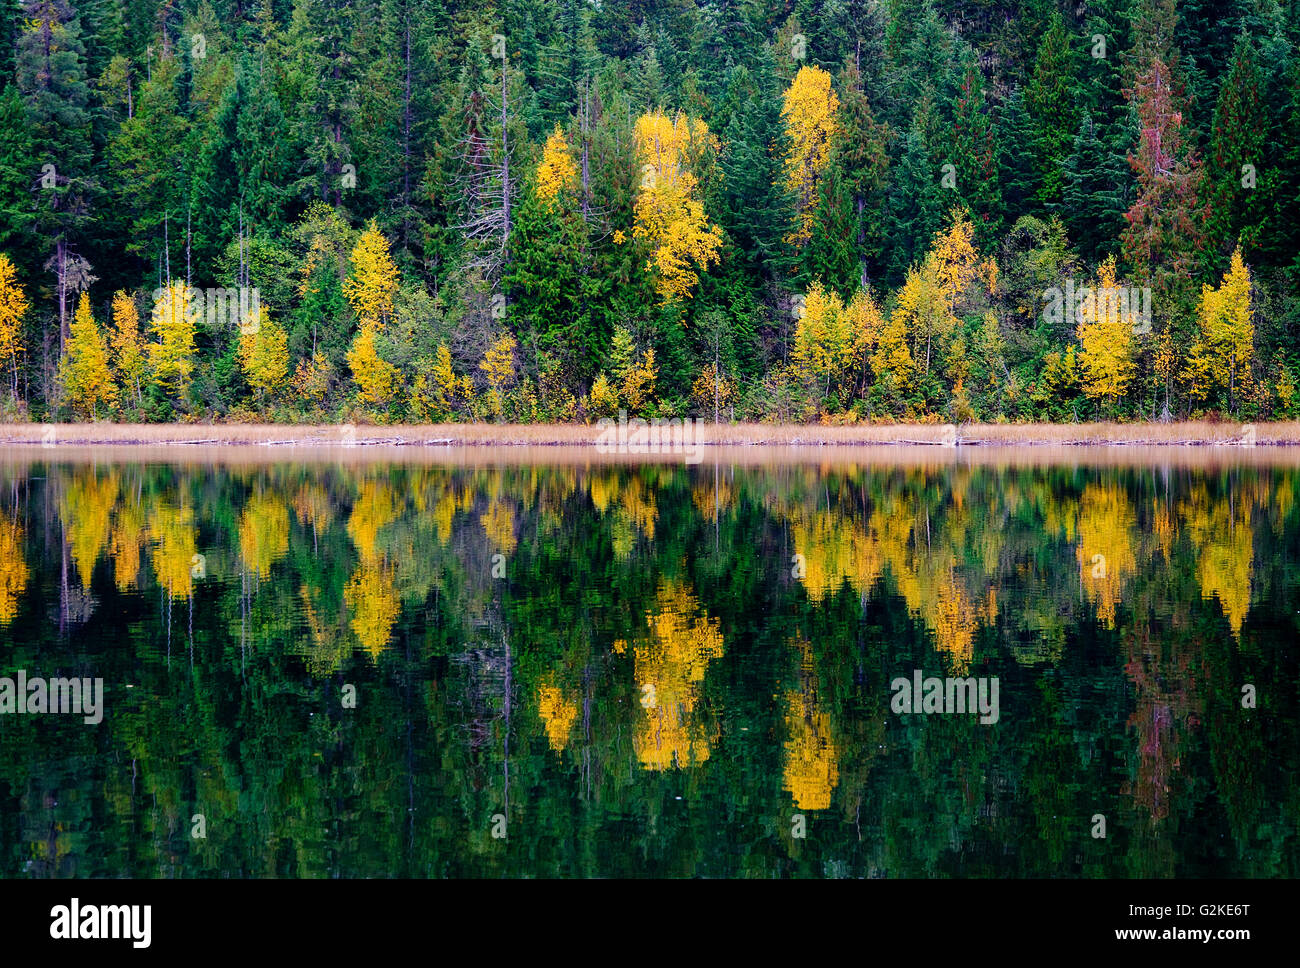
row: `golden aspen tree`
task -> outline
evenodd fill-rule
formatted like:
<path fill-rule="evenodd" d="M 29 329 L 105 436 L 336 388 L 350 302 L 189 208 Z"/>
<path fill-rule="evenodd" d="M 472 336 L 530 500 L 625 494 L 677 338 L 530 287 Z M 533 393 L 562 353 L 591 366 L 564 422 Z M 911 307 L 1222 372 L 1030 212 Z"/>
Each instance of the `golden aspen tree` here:
<path fill-rule="evenodd" d="M 360 322 L 371 320 L 382 328 L 393 312 L 393 298 L 399 283 L 398 269 L 390 254 L 389 244 L 372 219 L 352 250 L 351 257 L 351 272 L 343 284 L 343 293 Z"/>
<path fill-rule="evenodd" d="M 714 363 L 708 363 L 692 385 L 692 399 L 699 411 L 713 411 L 715 423 L 720 414 L 736 397 L 736 388 L 734 382 L 719 370 Z"/>
<path fill-rule="evenodd" d="M 1083 392 L 1089 399 L 1115 405 L 1125 396 L 1136 369 L 1133 352 L 1135 318 L 1126 306 L 1122 306 L 1116 282 L 1115 261 L 1112 255 L 1099 268 L 1096 284 L 1091 295 L 1085 296 L 1081 306 L 1077 332 L 1081 347 L 1078 359 Z"/>
<path fill-rule="evenodd" d="M 906 332 L 914 348 L 912 356 L 923 360 L 923 372 L 929 375 L 933 344 L 936 339 L 941 339 L 950 334 L 957 323 L 940 274 L 941 265 L 933 250 L 927 256 L 922 265 L 910 267 L 903 287 L 898 294 L 896 306 L 892 314 L 896 323 Z"/>
<path fill-rule="evenodd" d="M 597 376 L 592 386 L 588 399 L 588 408 L 591 413 L 600 416 L 611 416 L 619 409 L 619 399 L 617 390 L 603 370 Z"/>
<path fill-rule="evenodd" d="M 399 282 L 398 269 L 391 257 L 388 243 L 372 219 L 352 250 L 351 257 L 352 271 L 343 285 L 343 292 L 359 321 L 359 329 L 345 357 L 359 391 L 359 400 L 363 405 L 386 406 L 400 388 L 400 374 L 396 367 L 383 359 L 378 352 L 377 339 L 393 310 L 393 298 Z"/>
<path fill-rule="evenodd" d="M 1226 392 L 1230 411 L 1235 411 L 1240 386 L 1249 373 L 1254 354 L 1254 328 L 1250 293 L 1251 277 L 1239 250 L 1234 251 L 1228 271 L 1217 289 L 1207 284 L 1203 286 L 1197 313 L 1198 334 L 1188 364 L 1190 395 L 1195 399 L 1204 399 L 1214 388 Z"/>
<path fill-rule="evenodd" d="M 488 394 L 487 401 L 490 412 L 499 419 L 504 412 L 504 392 L 515 377 L 515 352 L 518 344 L 513 335 L 506 333 L 497 339 L 488 349 L 479 365 L 486 377 L 488 384 Z"/>
<path fill-rule="evenodd" d="M 64 358 L 60 363 L 59 374 L 65 397 L 76 416 L 92 419 L 97 416 L 101 408 L 111 407 L 117 401 L 117 392 L 109 366 L 107 344 L 92 316 L 88 292 L 82 291 L 72 324 Z"/>
<path fill-rule="evenodd" d="M 179 397 L 187 388 L 194 369 L 195 335 L 194 320 L 190 310 L 190 290 L 184 283 L 176 282 L 161 291 L 155 303 L 151 320 L 151 327 L 156 341 L 148 345 L 148 354 L 154 382 L 168 392 Z"/>
<path fill-rule="evenodd" d="M 827 291 L 820 282 L 814 282 L 805 298 L 804 309 L 797 326 L 792 354 L 792 358 L 796 371 L 805 382 L 822 384 L 820 392 L 824 395 L 830 392 L 831 387 L 842 383 L 854 363 L 854 335 L 841 297 L 833 291 Z"/>
<path fill-rule="evenodd" d="M 952 225 L 946 230 L 936 234 L 932 247 L 936 264 L 935 269 L 943 295 L 954 312 L 983 271 L 987 274 L 989 270 L 982 268 L 973 242 L 974 226 L 964 211 L 957 210 L 952 213 Z"/>
<path fill-rule="evenodd" d="M 378 323 L 369 319 L 363 322 L 345 357 L 359 391 L 358 401 L 363 405 L 382 407 L 389 403 L 398 390 L 400 378 L 397 368 L 380 357 L 377 346 Z"/>
<path fill-rule="evenodd" d="M 908 344 L 908 334 L 902 319 L 896 314 L 886 317 L 870 293 L 859 288 L 844 311 L 847 334 L 850 341 L 852 363 L 865 371 L 869 368 L 877 384 L 882 384 L 886 398 L 892 397 L 910 387 L 915 367 Z"/>
<path fill-rule="evenodd" d="M 287 346 L 287 333 L 273 320 L 266 306 L 259 306 L 257 310 L 258 317 L 255 324 L 241 328 L 238 350 L 238 357 L 246 380 L 257 395 L 260 405 L 267 396 L 274 396 L 285 386 L 289 373 L 289 362 Z"/>
<path fill-rule="evenodd" d="M 688 168 L 688 157 L 718 151 L 718 143 L 703 121 L 688 119 L 679 113 L 675 121 L 658 111 L 640 117 L 636 123 L 636 136 L 642 176 L 634 207 L 633 237 L 646 240 L 652 249 L 647 268 L 656 275 L 656 289 L 663 305 L 689 297 L 698 280 L 698 273 L 719 262 L 722 230 L 708 221 L 702 202 L 697 196 L 698 181 Z"/>
<path fill-rule="evenodd" d="M 18 355 L 24 351 L 22 340 L 22 321 L 29 307 L 29 301 L 17 281 L 15 267 L 6 254 L 0 254 L 0 364 L 7 369 L 11 399 L 16 401 L 18 394 Z"/>
<path fill-rule="evenodd" d="M 558 123 L 553 133 L 548 137 L 543 150 L 543 157 L 537 168 L 537 193 L 540 198 L 547 200 L 553 200 L 562 192 L 570 190 L 574 185 L 578 172 L 578 168 L 572 156 L 566 139 Z"/>
<path fill-rule="evenodd" d="M 135 300 L 123 290 L 114 294 L 112 302 L 112 327 L 109 334 L 112 367 L 117 376 L 120 403 L 141 403 L 147 369 L 144 341 L 140 329 L 138 311 Z"/>
<path fill-rule="evenodd" d="M 621 394 L 627 405 L 629 412 L 636 413 L 652 402 L 654 398 L 658 372 L 653 348 L 649 347 L 642 351 L 641 359 L 626 370 L 621 388 Z"/>
<path fill-rule="evenodd" d="M 790 145 L 784 161 L 786 187 L 793 193 L 799 220 L 798 228 L 785 240 L 800 249 L 811 238 L 820 178 L 830 158 L 832 140 L 838 129 L 839 100 L 831 85 L 831 75 L 816 65 L 801 68 L 784 95 L 781 112 Z"/>

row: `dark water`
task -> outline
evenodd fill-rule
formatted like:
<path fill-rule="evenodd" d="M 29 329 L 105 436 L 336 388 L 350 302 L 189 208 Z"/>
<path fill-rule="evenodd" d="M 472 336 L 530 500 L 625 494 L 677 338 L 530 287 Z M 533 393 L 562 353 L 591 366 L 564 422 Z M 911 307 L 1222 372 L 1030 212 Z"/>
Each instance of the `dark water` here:
<path fill-rule="evenodd" d="M 103 678 L 103 722 L 72 715 L 0 715 L 0 875 L 5 877 L 652 876 L 1102 877 L 1296 876 L 1300 866 L 1296 631 L 1300 616 L 1300 509 L 1294 468 L 713 465 L 429 467 L 323 463 L 235 467 L 11 462 L 0 469 L 0 676 Z M 997 722 L 964 713 L 900 715 L 891 709 L 892 681 L 922 675 L 999 680 Z"/>

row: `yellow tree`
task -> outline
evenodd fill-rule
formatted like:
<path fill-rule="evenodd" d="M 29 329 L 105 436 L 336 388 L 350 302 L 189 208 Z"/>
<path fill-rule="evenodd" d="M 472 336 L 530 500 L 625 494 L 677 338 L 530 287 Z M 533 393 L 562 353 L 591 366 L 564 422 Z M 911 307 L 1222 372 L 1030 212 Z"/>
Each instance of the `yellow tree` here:
<path fill-rule="evenodd" d="M 996 267 L 990 269 L 981 265 L 973 243 L 974 225 L 963 210 L 953 210 L 950 228 L 935 235 L 932 246 L 936 264 L 935 268 L 944 297 L 954 312 L 964 300 L 972 285 L 982 273 L 991 281 L 995 279 Z"/>
<path fill-rule="evenodd" d="M 820 282 L 814 282 L 806 296 L 795 334 L 792 358 L 796 371 L 806 383 L 819 383 L 823 395 L 828 394 L 832 386 L 841 383 L 853 364 L 855 336 L 841 298 L 837 293 L 825 289 Z"/>
<path fill-rule="evenodd" d="M 566 139 L 557 123 L 553 133 L 548 137 L 543 150 L 543 157 L 537 168 L 537 194 L 542 199 L 553 200 L 562 192 L 570 189 L 574 183 L 579 170 L 573 159 Z"/>
<path fill-rule="evenodd" d="M 1187 367 L 1191 397 L 1203 400 L 1213 388 L 1226 390 L 1230 410 L 1235 410 L 1238 386 L 1249 373 L 1254 351 L 1254 329 L 1250 294 L 1251 278 L 1238 249 L 1234 251 L 1229 269 L 1218 288 L 1203 286 L 1197 313 L 1198 333 Z"/>
<path fill-rule="evenodd" d="M 371 320 L 382 328 L 393 311 L 393 298 L 399 282 L 398 269 L 391 256 L 388 242 L 372 219 L 352 250 L 351 257 L 352 271 L 343 285 L 343 292 L 354 312 L 361 321 Z"/>
<path fill-rule="evenodd" d="M 179 396 L 187 388 L 194 368 L 195 338 L 195 327 L 189 304 L 189 289 L 184 283 L 176 282 L 161 291 L 155 302 L 151 320 L 151 325 L 156 341 L 148 345 L 148 353 L 155 383 L 171 394 Z"/>
<path fill-rule="evenodd" d="M 636 123 L 636 135 L 642 178 L 634 206 L 633 237 L 646 240 L 652 250 L 647 268 L 656 273 L 656 290 L 664 304 L 688 297 L 698 281 L 698 272 L 718 262 L 722 236 L 721 229 L 709 222 L 697 193 L 699 183 L 688 167 L 688 159 L 717 151 L 718 143 L 703 121 L 688 119 L 679 113 L 675 121 L 658 111 L 641 116 Z"/>
<path fill-rule="evenodd" d="M 929 374 L 933 342 L 948 336 L 957 324 L 941 273 L 942 265 L 936 253 L 931 251 L 921 266 L 909 269 L 903 288 L 899 292 L 896 305 L 892 314 L 894 324 L 908 335 L 913 345 L 913 359 L 923 358 L 924 373 Z"/>
<path fill-rule="evenodd" d="M 513 380 L 515 373 L 515 353 L 517 343 L 513 335 L 505 333 L 490 346 L 479 365 L 488 380 L 488 405 L 491 412 L 498 418 L 503 414 L 504 391 Z"/>
<path fill-rule="evenodd" d="M 364 320 L 346 356 L 347 361 L 359 390 L 359 400 L 363 405 L 386 406 L 391 400 L 399 387 L 399 373 L 397 368 L 380 357 L 376 343 L 380 324 L 372 320 Z"/>
<path fill-rule="evenodd" d="M 859 288 L 845 310 L 846 324 L 852 344 L 852 356 L 855 364 L 865 371 L 867 363 L 878 384 L 883 384 L 887 394 L 891 396 L 906 390 L 911 384 L 915 366 L 908 342 L 908 334 L 902 318 L 896 313 L 886 317 L 870 294 Z"/>
<path fill-rule="evenodd" d="M 122 290 L 114 295 L 112 302 L 112 326 L 109 336 L 113 369 L 117 375 L 120 401 L 132 400 L 138 404 L 142 398 L 143 387 L 147 371 L 144 342 L 140 331 L 138 311 L 135 300 Z"/>
<path fill-rule="evenodd" d="M 360 392 L 359 399 L 363 405 L 385 406 L 399 389 L 400 376 L 396 367 L 381 358 L 376 339 L 393 310 L 393 298 L 399 282 L 398 270 L 390 255 L 388 243 L 372 219 L 354 247 L 351 255 L 352 271 L 343 286 L 344 294 L 359 320 L 359 329 L 346 358 Z"/>
<path fill-rule="evenodd" d="M 1077 332 L 1081 348 L 1078 359 L 1083 392 L 1091 399 L 1113 405 L 1124 397 L 1136 369 L 1133 354 L 1134 317 L 1126 306 L 1121 306 L 1116 285 L 1115 261 L 1112 255 L 1101 265 L 1093 292 L 1085 297 L 1079 310 L 1080 316 Z"/>
<path fill-rule="evenodd" d="M 8 369 L 11 399 L 17 400 L 18 355 L 24 350 L 22 342 L 22 320 L 30 305 L 21 286 L 17 283 L 15 267 L 6 254 L 0 254 L 0 362 Z"/>
<path fill-rule="evenodd" d="M 259 404 L 268 394 L 273 396 L 283 388 L 288 378 L 289 368 L 286 333 L 271 317 L 265 306 L 259 306 L 256 323 L 241 328 L 238 351 L 240 363 L 249 386 L 257 393 Z"/>
<path fill-rule="evenodd" d="M 71 327 L 65 355 L 60 364 L 60 378 L 66 398 L 76 415 L 94 419 L 101 406 L 110 407 L 117 401 L 117 393 L 109 366 L 107 344 L 92 316 L 88 292 L 82 291 Z"/>
<path fill-rule="evenodd" d="M 786 186 L 794 194 L 799 220 L 798 228 L 785 240 L 801 248 L 811 237 L 819 180 L 829 160 L 832 140 L 838 128 L 837 117 L 840 101 L 832 88 L 830 74 L 817 66 L 805 66 L 800 69 L 784 96 L 781 113 L 787 132 L 789 144 L 784 164 Z"/>

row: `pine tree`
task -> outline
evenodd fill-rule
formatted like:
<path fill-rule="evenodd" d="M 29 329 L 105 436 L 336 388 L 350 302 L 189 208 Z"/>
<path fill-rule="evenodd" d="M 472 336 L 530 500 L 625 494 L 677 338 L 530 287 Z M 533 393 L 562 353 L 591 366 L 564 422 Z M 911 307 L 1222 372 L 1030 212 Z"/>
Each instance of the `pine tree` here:
<path fill-rule="evenodd" d="M 1206 171 L 1208 255 L 1221 260 L 1241 241 L 1251 245 L 1256 239 L 1259 226 L 1263 219 L 1266 187 L 1259 185 L 1260 175 L 1271 166 L 1265 161 L 1265 139 L 1268 134 L 1267 115 L 1261 99 L 1262 77 L 1257 65 L 1254 44 L 1246 33 L 1238 38 L 1229 71 L 1222 81 L 1212 123 Z M 1243 230 L 1251 237 L 1241 240 Z M 1221 269 L 1221 264 L 1213 264 L 1214 269 Z"/>
<path fill-rule="evenodd" d="M 1060 199 L 1064 183 L 1061 167 L 1069 151 L 1078 123 L 1074 85 L 1074 60 L 1064 22 L 1058 15 L 1053 21 L 1039 47 L 1031 79 L 1026 87 L 1024 98 L 1027 112 L 1034 125 L 1035 133 L 1033 145 L 1042 186 L 1039 195 L 1042 202 L 1055 202 Z"/>

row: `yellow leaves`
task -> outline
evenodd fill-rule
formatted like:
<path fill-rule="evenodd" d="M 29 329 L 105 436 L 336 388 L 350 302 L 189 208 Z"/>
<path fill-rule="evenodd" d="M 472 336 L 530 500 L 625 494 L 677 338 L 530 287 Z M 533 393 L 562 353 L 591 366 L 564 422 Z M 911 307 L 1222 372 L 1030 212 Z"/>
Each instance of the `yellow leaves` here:
<path fill-rule="evenodd" d="M 18 599 L 25 589 L 30 576 L 30 569 L 25 559 L 23 530 L 17 521 L 6 516 L 0 518 L 0 625 L 8 626 L 16 616 Z"/>
<path fill-rule="evenodd" d="M 344 601 L 349 610 L 349 623 L 360 644 L 376 660 L 387 646 L 400 611 L 400 601 L 394 586 L 394 569 L 384 561 L 361 564 L 344 589 Z"/>
<path fill-rule="evenodd" d="M 101 476 L 92 468 L 86 471 L 70 474 L 59 501 L 60 516 L 73 561 L 81 580 L 83 589 L 89 590 L 94 567 L 109 537 L 111 515 L 118 496 L 118 480 L 115 475 Z"/>
<path fill-rule="evenodd" d="M 507 555 L 514 552 L 516 545 L 514 512 L 512 506 L 504 500 L 494 499 L 490 503 L 488 508 L 479 519 L 490 544 L 499 551 Z"/>
<path fill-rule="evenodd" d="M 155 303 L 150 324 L 157 341 L 147 347 L 154 380 L 158 385 L 174 395 L 180 395 L 187 388 L 194 368 L 195 336 L 194 318 L 190 308 L 190 290 L 184 283 L 176 282 L 161 291 Z"/>
<path fill-rule="evenodd" d="M 801 656 L 801 689 L 787 691 L 785 695 L 785 725 L 783 789 L 791 792 L 796 808 L 806 810 L 827 809 L 839 777 L 837 761 L 839 751 L 831 733 L 830 718 L 819 702 L 819 686 L 813 666 L 811 648 L 800 635 L 794 643 Z"/>
<path fill-rule="evenodd" d="M 568 699 L 555 683 L 555 675 L 548 675 L 538 686 L 538 710 L 546 730 L 549 746 L 557 752 L 563 752 L 580 711 L 577 699 Z"/>
<path fill-rule="evenodd" d="M 378 230 L 373 218 L 351 252 L 352 271 L 343 284 L 343 293 L 363 326 L 368 320 L 381 329 L 393 311 L 393 297 L 398 285 L 399 275 L 397 267 L 390 254 L 387 240 Z"/>
<path fill-rule="evenodd" d="M 288 509 L 284 501 L 272 493 L 258 492 L 248 498 L 242 510 L 238 529 L 240 554 L 246 568 L 259 578 L 269 577 L 272 563 L 287 554 L 289 545 L 289 520 Z"/>
<path fill-rule="evenodd" d="M 239 359 L 247 382 L 260 396 L 264 394 L 275 394 L 282 389 L 288 377 L 288 366 L 287 333 L 273 321 L 267 308 L 262 306 L 257 309 L 257 317 L 241 328 L 238 351 Z"/>
<path fill-rule="evenodd" d="M 622 396 L 630 413 L 636 413 L 651 402 L 654 396 L 657 374 L 654 350 L 648 346 L 643 352 L 640 360 L 629 367 L 623 377 Z"/>
<path fill-rule="evenodd" d="M 395 587 L 396 568 L 378 548 L 379 531 L 397 519 L 399 510 L 391 488 L 385 481 L 366 480 L 354 502 L 347 526 L 347 530 L 358 552 L 360 562 L 344 591 L 344 601 L 349 611 L 349 625 L 362 647 L 376 659 L 387 645 L 400 612 L 400 600 Z"/>
<path fill-rule="evenodd" d="M 853 335 L 850 331 L 842 300 L 834 291 L 826 291 L 819 281 L 813 283 L 805 298 L 804 306 L 797 325 L 791 356 L 797 374 L 806 382 L 826 382 L 827 389 L 832 382 L 837 382 L 852 363 Z"/>
<path fill-rule="evenodd" d="M 109 334 L 109 341 L 112 354 L 112 366 L 118 378 L 119 398 L 140 400 L 147 369 L 144 342 L 140 331 L 138 311 L 135 300 L 122 290 L 114 294 L 112 301 L 112 328 Z"/>
<path fill-rule="evenodd" d="M 1108 628 L 1114 628 L 1117 604 L 1121 601 L 1124 582 L 1136 571 L 1137 565 L 1134 540 L 1137 523 L 1135 511 L 1122 488 L 1114 484 L 1088 484 L 1080 498 L 1077 523 L 1078 543 L 1076 552 L 1080 570 L 1080 582 L 1088 599 L 1096 603 L 1097 619 Z"/>
<path fill-rule="evenodd" d="M 107 344 L 92 316 L 88 293 L 82 291 L 71 327 L 65 355 L 60 364 L 59 373 L 67 401 L 78 416 L 94 418 L 102 406 L 109 407 L 116 403 L 117 393 L 109 366 Z"/>
<path fill-rule="evenodd" d="M 955 211 L 949 229 L 936 235 L 930 254 L 935 259 L 935 271 L 945 299 L 952 312 L 968 292 L 974 280 L 978 278 L 982 268 L 973 244 L 974 226 L 963 211 Z M 992 271 L 996 278 L 996 266 Z"/>
<path fill-rule="evenodd" d="M 1092 400 L 1114 404 L 1123 398 L 1136 370 L 1133 354 L 1134 332 L 1136 320 L 1116 286 L 1114 257 L 1112 255 L 1099 267 L 1097 281 L 1090 294 L 1085 296 L 1079 309 L 1080 317 L 1077 332 L 1080 343 L 1079 366 L 1083 392 Z"/>
<path fill-rule="evenodd" d="M 722 656 L 724 643 L 717 620 L 703 614 L 699 602 L 686 586 L 674 580 L 661 582 L 657 593 L 655 610 L 646 615 L 647 635 L 639 636 L 633 647 L 635 683 L 642 710 L 633 744 L 642 765 L 649 770 L 663 770 L 707 761 L 716 730 L 709 731 L 698 720 L 699 686 L 711 661 Z"/>
<path fill-rule="evenodd" d="M 811 237 L 819 178 L 829 161 L 832 139 L 838 128 L 837 116 L 839 100 L 832 88 L 830 75 L 820 67 L 806 66 L 801 68 L 784 95 L 781 113 L 789 140 L 789 146 L 784 165 L 786 185 L 794 194 L 800 227 L 785 240 L 800 249 Z"/>
<path fill-rule="evenodd" d="M 378 324 L 371 321 L 364 321 L 345 357 L 359 391 L 358 399 L 361 404 L 382 407 L 387 405 L 398 391 L 400 375 L 396 367 L 381 358 L 376 344 Z"/>
<path fill-rule="evenodd" d="M 588 399 L 588 406 L 592 413 L 599 415 L 612 415 L 622 404 L 630 413 L 635 414 L 653 402 L 658 371 L 653 348 L 644 349 L 638 362 L 632 334 L 626 327 L 620 326 L 615 329 L 610 353 L 613 376 L 612 381 L 603 371 L 597 376 Z"/>
<path fill-rule="evenodd" d="M 30 305 L 22 288 L 17 282 L 15 267 L 7 255 L 0 253 L 0 360 L 12 370 L 16 366 L 18 354 L 24 351 L 22 339 L 22 321 Z"/>
<path fill-rule="evenodd" d="M 322 403 L 333 378 L 334 368 L 328 357 L 318 348 L 310 359 L 301 361 L 295 370 L 290 382 L 291 390 L 294 396 L 318 406 Z"/>
<path fill-rule="evenodd" d="M 1235 405 L 1236 395 L 1248 374 L 1254 355 L 1254 330 L 1250 292 L 1251 280 L 1239 249 L 1234 251 L 1229 269 L 1218 288 L 1203 286 L 1197 313 L 1198 335 L 1184 372 L 1190 397 L 1203 401 L 1214 388 L 1227 392 L 1230 405 Z"/>
<path fill-rule="evenodd" d="M 563 192 L 569 191 L 574 185 L 578 172 L 578 168 L 570 153 L 569 146 L 557 122 L 554 132 L 548 137 L 543 150 L 543 157 L 537 168 L 537 193 L 540 198 L 547 200 L 554 200 Z"/>
<path fill-rule="evenodd" d="M 600 416 L 611 416 L 619 409 L 619 399 L 618 392 L 606 375 L 602 370 L 597 376 L 588 397 L 588 408 L 594 414 Z"/>
<path fill-rule="evenodd" d="M 505 333 L 490 346 L 479 365 L 488 382 L 488 403 L 490 411 L 498 418 L 503 414 L 503 391 L 513 381 L 515 374 L 515 352 L 517 348 L 517 341 L 511 333 Z"/>
<path fill-rule="evenodd" d="M 1179 508 L 1179 515 L 1184 521 L 1189 539 L 1196 549 L 1197 575 L 1204 599 L 1217 597 L 1234 632 L 1239 634 L 1250 606 L 1253 574 L 1253 529 L 1251 523 L 1252 501 L 1248 495 L 1239 494 L 1233 502 L 1222 496 L 1216 500 L 1209 497 L 1201 484 Z"/>
<path fill-rule="evenodd" d="M 188 598 L 193 590 L 193 580 L 196 576 L 197 532 L 193 508 L 185 505 L 173 505 L 160 500 L 151 510 L 148 528 L 149 538 L 152 544 L 150 557 L 157 583 L 174 596 Z"/>
<path fill-rule="evenodd" d="M 636 126 L 638 157 L 642 173 L 641 185 L 634 204 L 633 237 L 646 240 L 652 249 L 647 269 L 656 272 L 656 289 L 663 304 L 689 297 L 698 280 L 698 273 L 719 261 L 718 251 L 722 242 L 721 229 L 709 223 L 697 194 L 698 182 L 688 168 L 688 159 L 718 150 L 717 140 L 702 121 L 689 119 L 680 113 L 674 121 L 659 111 L 639 117 Z"/>
<path fill-rule="evenodd" d="M 736 396 L 736 388 L 734 382 L 721 373 L 715 365 L 710 362 L 701 372 L 692 385 L 692 399 L 699 412 L 722 412 Z"/>

